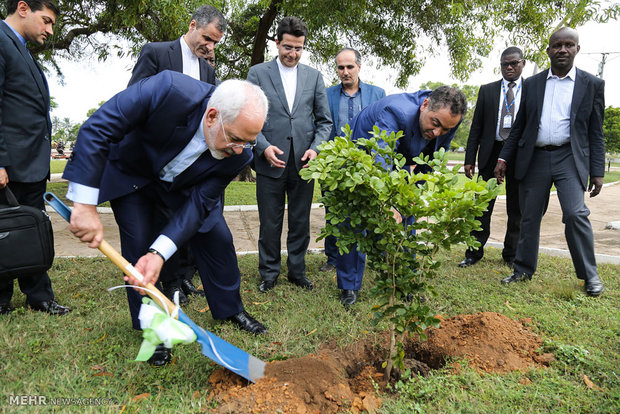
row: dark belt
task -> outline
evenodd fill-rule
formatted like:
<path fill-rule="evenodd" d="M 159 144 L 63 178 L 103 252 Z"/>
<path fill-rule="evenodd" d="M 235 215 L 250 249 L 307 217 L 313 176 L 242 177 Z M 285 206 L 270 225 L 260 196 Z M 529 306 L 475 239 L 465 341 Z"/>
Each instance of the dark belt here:
<path fill-rule="evenodd" d="M 549 145 L 537 147 L 535 148 L 538 149 L 548 151 L 554 151 L 558 149 L 563 148 L 571 144 L 569 143 L 567 143 L 560 146 L 554 145 Z"/>

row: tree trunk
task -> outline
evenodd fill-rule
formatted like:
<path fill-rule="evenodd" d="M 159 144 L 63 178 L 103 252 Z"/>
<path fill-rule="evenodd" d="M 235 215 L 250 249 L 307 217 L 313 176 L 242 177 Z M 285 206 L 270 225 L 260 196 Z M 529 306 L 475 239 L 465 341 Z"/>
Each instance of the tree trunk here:
<path fill-rule="evenodd" d="M 267 39 L 269 31 L 279 12 L 279 7 L 283 0 L 272 0 L 266 12 L 260 19 L 258 28 L 256 34 L 254 44 L 252 51 L 250 66 L 253 66 L 264 61 L 265 52 L 267 44 Z"/>
<path fill-rule="evenodd" d="M 250 166 L 246 166 L 239 174 L 235 179 L 235 181 L 255 182 L 256 180 L 255 176 L 253 175 L 252 170 Z"/>

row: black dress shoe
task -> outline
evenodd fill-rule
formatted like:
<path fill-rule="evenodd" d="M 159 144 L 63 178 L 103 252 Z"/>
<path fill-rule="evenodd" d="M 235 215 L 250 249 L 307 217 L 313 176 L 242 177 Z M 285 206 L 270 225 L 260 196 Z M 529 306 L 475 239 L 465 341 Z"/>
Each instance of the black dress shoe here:
<path fill-rule="evenodd" d="M 196 288 L 190 279 L 182 279 L 181 286 L 182 289 L 186 296 L 193 295 L 201 296 L 204 297 L 206 296 L 204 291 Z"/>
<path fill-rule="evenodd" d="M 171 362 L 172 358 L 171 354 L 171 350 L 167 348 L 162 344 L 156 346 L 154 353 L 147 361 L 151 366 L 156 367 L 161 367 Z"/>
<path fill-rule="evenodd" d="M 596 276 L 596 277 L 586 281 L 585 286 L 586 291 L 587 295 L 595 297 L 600 295 L 604 290 L 604 288 L 602 282 L 598 276 Z"/>
<path fill-rule="evenodd" d="M 234 324 L 239 328 L 243 330 L 247 331 L 256 335 L 265 333 L 267 329 L 266 327 L 251 316 L 250 316 L 245 310 L 241 312 L 226 319 Z"/>
<path fill-rule="evenodd" d="M 336 267 L 332 264 L 328 263 L 324 263 L 319 269 L 319 271 L 324 272 L 330 272 L 336 270 Z"/>
<path fill-rule="evenodd" d="M 345 308 L 347 308 L 357 302 L 358 296 L 358 291 L 354 290 L 342 290 L 340 297 L 340 301 Z"/>
<path fill-rule="evenodd" d="M 5 304 L 0 304 L 0 315 L 10 315 L 12 310 L 10 306 L 11 305 L 7 303 Z"/>
<path fill-rule="evenodd" d="M 311 290 L 312 290 L 314 286 L 312 282 L 306 277 L 305 276 L 297 279 L 293 279 L 289 278 L 289 282 L 295 285 L 304 289 Z"/>
<path fill-rule="evenodd" d="M 458 267 L 462 268 L 469 267 L 473 265 L 479 261 L 479 260 L 467 257 L 465 259 L 461 261 L 458 265 Z"/>
<path fill-rule="evenodd" d="M 173 302 L 174 302 L 174 296 L 176 292 L 179 292 L 179 305 L 187 304 L 189 301 L 187 297 L 184 293 L 181 287 L 167 287 L 164 292 L 166 296 L 169 299 Z"/>
<path fill-rule="evenodd" d="M 44 301 L 37 303 L 29 304 L 29 307 L 34 310 L 49 313 L 47 314 L 61 316 L 69 313 L 71 310 L 70 308 L 59 305 L 54 299 L 50 301 Z"/>
<path fill-rule="evenodd" d="M 259 291 L 265 293 L 274 288 L 276 284 L 276 280 L 263 280 L 259 286 Z"/>
<path fill-rule="evenodd" d="M 532 275 L 530 275 L 523 273 L 514 272 L 513 274 L 508 277 L 501 279 L 501 283 L 504 284 L 509 284 L 515 282 L 530 280 L 532 279 Z"/>

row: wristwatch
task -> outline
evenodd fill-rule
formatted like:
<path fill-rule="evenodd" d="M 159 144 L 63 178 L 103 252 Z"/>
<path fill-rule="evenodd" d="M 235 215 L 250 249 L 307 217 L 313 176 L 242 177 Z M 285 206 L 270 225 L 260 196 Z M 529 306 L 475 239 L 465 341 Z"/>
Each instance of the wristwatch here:
<path fill-rule="evenodd" d="M 162 258 L 162 259 L 165 263 L 166 260 L 164 256 L 160 252 L 153 248 L 149 248 L 148 251 L 148 253 L 151 253 L 157 255 Z"/>

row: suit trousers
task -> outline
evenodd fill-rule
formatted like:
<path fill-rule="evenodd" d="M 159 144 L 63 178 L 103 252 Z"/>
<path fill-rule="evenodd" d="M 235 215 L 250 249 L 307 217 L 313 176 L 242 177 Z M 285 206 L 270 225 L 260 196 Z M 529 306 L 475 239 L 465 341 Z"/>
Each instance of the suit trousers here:
<path fill-rule="evenodd" d="M 258 173 L 256 180 L 257 197 L 260 225 L 258 246 L 259 254 L 259 272 L 263 281 L 273 281 L 277 279 L 280 273 L 281 263 L 281 238 L 286 198 L 288 197 L 288 229 L 287 244 L 288 256 L 287 263 L 289 280 L 297 280 L 305 277 L 305 257 L 310 239 L 310 215 L 314 186 L 314 181 L 307 182 L 300 177 L 295 165 L 293 148 L 291 147 L 290 156 L 282 175 L 276 179 Z"/>
<path fill-rule="evenodd" d="M 54 300 L 54 296 L 49 275 L 45 272 L 41 274 L 26 276 L 21 276 L 17 278 L 20 289 L 26 296 L 27 303 L 32 304 Z M 46 190 L 46 180 L 33 183 L 21 183 L 12 181 L 7 185 L 11 190 L 20 204 L 41 209 L 45 209 L 43 195 Z M 14 285 L 14 280 L 8 280 L 6 281 L 0 281 L 0 304 L 8 304 L 12 298 Z M 0 203 L 8 204 L 3 191 L 0 195 Z"/>
<path fill-rule="evenodd" d="M 502 255 L 504 261 L 508 263 L 514 261 L 520 231 L 521 213 L 519 205 L 519 186 L 514 177 L 514 163 L 509 163 L 505 176 L 507 224 Z M 478 261 L 484 256 L 484 247 L 490 235 L 491 218 L 493 211 L 496 199 L 494 199 L 489 202 L 487 209 L 482 215 L 476 218 L 481 222 L 481 230 L 474 230 L 471 233 L 476 239 L 481 244 L 479 248 L 469 248 L 466 250 L 465 257 Z M 503 141 L 495 141 L 492 151 L 486 166 L 479 171 L 479 176 L 486 181 L 494 177 L 494 171 L 499 154 L 503 146 Z"/>
<path fill-rule="evenodd" d="M 534 150 L 528 172 L 520 183 L 519 191 L 520 195 L 522 216 L 521 229 L 514 266 L 515 272 L 533 275 L 537 267 L 541 221 L 547 206 L 552 185 L 556 186 L 558 199 L 562 210 L 562 221 L 565 226 L 565 235 L 575 270 L 579 279 L 588 280 L 598 275 L 595 259 L 593 233 L 588 217 L 590 213 L 584 201 L 584 190 L 577 172 L 570 144 L 568 144 L 549 152 L 540 148 Z"/>
<path fill-rule="evenodd" d="M 216 210 L 208 220 L 213 223 L 204 233 L 197 233 L 189 242 L 206 294 L 207 301 L 214 319 L 224 319 L 242 311 L 243 307 L 239 293 L 240 275 L 231 233 L 220 210 Z M 161 183 L 155 182 L 135 192 L 111 201 L 112 208 L 119 228 L 122 254 L 130 263 L 135 264 L 147 251 L 149 247 L 169 220 L 170 216 L 182 205 L 186 198 L 180 194 L 167 192 Z M 138 317 L 142 296 L 133 289 L 127 289 L 127 293 L 133 328 L 140 329 Z M 161 273 L 162 279 L 178 270 L 178 254 L 175 254 L 165 263 Z"/>

